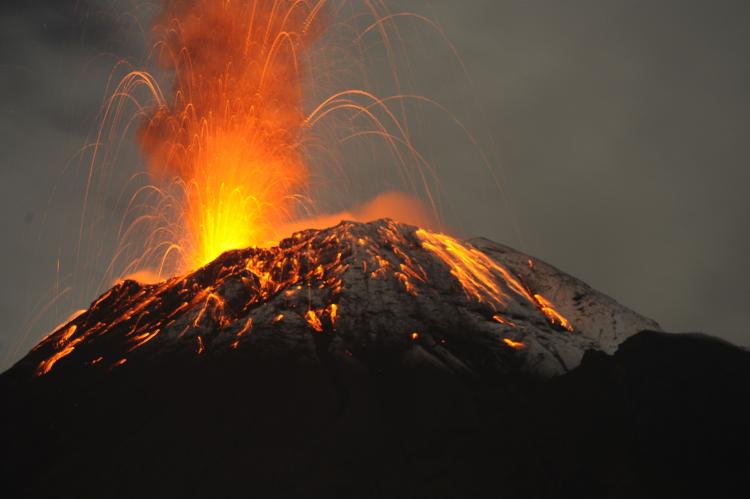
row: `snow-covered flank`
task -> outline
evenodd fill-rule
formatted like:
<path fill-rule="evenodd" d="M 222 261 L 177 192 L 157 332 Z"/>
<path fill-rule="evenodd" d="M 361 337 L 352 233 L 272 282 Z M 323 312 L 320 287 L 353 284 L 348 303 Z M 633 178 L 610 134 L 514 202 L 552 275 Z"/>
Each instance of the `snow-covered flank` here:
<path fill-rule="evenodd" d="M 467 241 L 484 252 L 489 256 L 505 265 L 531 287 L 549 299 L 563 315 L 569 318 L 581 335 L 595 341 L 599 349 L 612 354 L 625 339 L 643 330 L 662 331 L 658 323 L 625 307 L 606 295 L 592 288 L 584 282 L 563 272 L 543 261 L 509 247 L 484 238 L 478 238 Z"/>
<path fill-rule="evenodd" d="M 38 376 L 69 366 L 90 365 L 92 369 L 127 369 L 139 362 L 157 361 L 161 356 L 179 353 L 198 356 L 242 355 L 250 349 L 267 355 L 290 354 L 305 362 L 345 362 L 367 364 L 374 354 L 390 356 L 395 362 L 422 363 L 466 375 L 523 371 L 546 375 L 560 374 L 578 365 L 586 349 L 614 350 L 619 342 L 643 329 L 659 329 L 656 323 L 631 311 L 574 278 L 514 250 L 483 239 L 469 243 L 385 219 L 369 223 L 344 222 L 330 229 L 302 231 L 268 249 L 251 248 L 229 252 L 193 273 L 149 286 L 126 280 L 99 298 L 87 311 L 42 341 L 21 363 Z"/>

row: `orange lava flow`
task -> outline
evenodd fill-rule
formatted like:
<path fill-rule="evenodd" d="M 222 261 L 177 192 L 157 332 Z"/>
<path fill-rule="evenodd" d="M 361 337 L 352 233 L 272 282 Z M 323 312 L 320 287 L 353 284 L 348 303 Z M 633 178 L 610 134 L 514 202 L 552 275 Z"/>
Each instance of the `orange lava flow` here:
<path fill-rule="evenodd" d="M 308 310 L 305 316 L 308 323 L 315 331 L 319 332 L 323 332 L 323 328 L 322 323 L 320 319 L 314 310 Z"/>
<path fill-rule="evenodd" d="M 501 287 L 501 282 L 512 292 L 529 302 L 539 309 L 550 323 L 572 332 L 573 326 L 554 306 L 551 302 L 539 294 L 532 294 L 522 282 L 505 268 L 481 251 L 454 238 L 444 234 L 434 233 L 419 229 L 416 233 L 422 242 L 422 246 L 436 255 L 451 269 L 451 274 L 458 280 L 467 296 L 494 307 L 503 308 L 508 300 L 507 291 Z M 492 318 L 502 324 L 514 327 L 516 325 L 496 313 Z"/>
<path fill-rule="evenodd" d="M 466 294 L 480 302 L 503 305 L 508 301 L 505 291 L 499 285 L 503 281 L 512 291 L 530 302 L 535 303 L 535 301 L 522 283 L 507 270 L 481 251 L 463 243 L 448 235 L 433 233 L 420 229 L 416 234 L 422 241 L 422 246 L 435 254 L 449 266 L 453 275 L 461 284 Z"/>
<path fill-rule="evenodd" d="M 573 331 L 573 327 L 567 319 L 559 313 L 549 301 L 539 294 L 535 294 L 534 298 L 539 305 L 541 310 L 551 323 L 558 325 L 569 331 Z"/>
<path fill-rule="evenodd" d="M 526 346 L 523 342 L 517 341 L 512 340 L 508 338 L 503 338 L 503 342 L 510 347 L 516 349 L 521 349 L 525 347 Z"/>
<path fill-rule="evenodd" d="M 140 129 L 140 139 L 151 174 L 158 179 L 179 183 L 184 192 L 179 202 L 182 221 L 174 228 L 185 267 L 196 268 L 209 262 L 226 250 L 261 245 L 272 239 L 275 228 L 289 220 L 293 205 L 306 182 L 307 171 L 299 150 L 305 118 L 302 108 L 300 57 L 316 37 L 318 21 L 325 0 L 166 0 L 164 11 L 154 29 L 160 64 L 174 75 L 173 100 L 162 99 Z"/>
<path fill-rule="evenodd" d="M 80 339 L 76 339 L 72 341 L 69 341 L 76 331 L 77 329 L 77 325 L 72 325 L 66 329 L 57 342 L 57 345 L 60 349 L 38 366 L 37 375 L 47 374 L 58 361 L 68 355 L 74 350 L 76 345 L 82 340 Z"/>

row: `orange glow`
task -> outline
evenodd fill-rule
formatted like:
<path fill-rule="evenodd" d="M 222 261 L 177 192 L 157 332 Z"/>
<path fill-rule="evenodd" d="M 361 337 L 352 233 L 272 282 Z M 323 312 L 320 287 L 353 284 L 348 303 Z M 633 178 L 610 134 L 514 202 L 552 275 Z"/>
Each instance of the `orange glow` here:
<path fill-rule="evenodd" d="M 80 337 L 71 341 L 71 338 L 77 330 L 77 325 L 70 325 L 60 337 L 56 343 L 56 346 L 61 349 L 39 364 L 36 375 L 40 376 L 48 373 L 57 362 L 68 355 L 74 350 L 76 345 L 83 339 Z"/>
<path fill-rule="evenodd" d="M 503 342 L 510 347 L 516 349 L 521 349 L 525 347 L 525 343 L 519 341 L 515 341 L 508 338 L 503 338 Z"/>
<path fill-rule="evenodd" d="M 552 323 L 558 325 L 567 330 L 572 332 L 573 328 L 569 321 L 557 311 L 549 301 L 539 294 L 535 294 L 534 297 L 539 304 L 541 310 L 549 320 Z"/>
<path fill-rule="evenodd" d="M 226 250 L 262 245 L 273 239 L 276 227 L 290 219 L 294 201 L 307 179 L 307 171 L 298 151 L 304 122 L 301 99 L 302 70 L 300 57 L 316 37 L 319 14 L 326 0 L 225 1 L 213 0 L 167 0 L 163 14 L 155 25 L 154 32 L 162 66 L 174 74 L 173 101 L 161 100 L 141 129 L 140 138 L 152 176 L 170 182 L 176 179 L 183 188 L 182 220 L 178 228 L 179 249 L 188 268 L 195 268 L 210 262 Z"/>
<path fill-rule="evenodd" d="M 319 332 L 323 332 L 323 327 L 321 321 L 317 315 L 314 310 L 308 310 L 305 316 L 308 323 L 315 331 Z"/>
<path fill-rule="evenodd" d="M 399 192 L 392 191 L 383 193 L 353 209 L 345 211 L 292 221 L 286 224 L 277 232 L 281 235 L 286 235 L 295 232 L 310 229 L 323 229 L 334 226 L 343 220 L 363 222 L 368 222 L 382 218 L 392 218 L 401 222 L 429 229 L 440 225 L 433 213 L 418 198 Z M 364 245 L 364 239 L 357 244 Z"/>
<path fill-rule="evenodd" d="M 499 323 L 505 325 L 512 327 L 517 327 L 516 324 L 509 320 L 498 314 L 494 314 L 492 319 Z"/>
<path fill-rule="evenodd" d="M 336 304 L 331 304 L 329 307 L 329 315 L 331 322 L 332 326 L 334 326 L 338 315 L 338 305 Z"/>
<path fill-rule="evenodd" d="M 161 331 L 157 328 L 152 332 L 146 332 L 142 334 L 138 335 L 133 338 L 133 342 L 134 344 L 130 347 L 129 351 L 133 350 L 140 347 L 152 339 Z"/>
<path fill-rule="evenodd" d="M 241 337 L 245 334 L 252 329 L 253 321 L 253 320 L 252 316 L 250 316 L 241 330 L 237 332 L 236 338 L 240 338 Z"/>
<path fill-rule="evenodd" d="M 58 342 L 58 346 L 61 346 L 68 342 L 68 341 L 71 337 L 76 331 L 77 329 L 77 325 L 73 324 L 75 325 L 70 326 L 66 331 L 60 338 Z"/>
<path fill-rule="evenodd" d="M 142 284 L 154 284 L 163 281 L 162 277 L 156 273 L 150 270 L 146 269 L 142 269 L 134 273 L 126 275 L 123 279 L 119 279 L 114 283 L 116 284 L 120 283 L 125 280 L 133 280 Z"/>
<path fill-rule="evenodd" d="M 417 340 L 419 337 L 419 333 L 417 332 L 412 332 L 411 335 L 411 339 L 413 340 Z"/>
<path fill-rule="evenodd" d="M 37 375 L 41 375 L 46 374 L 51 370 L 55 363 L 72 352 L 75 348 L 72 346 L 68 346 L 56 352 L 49 358 L 42 362 L 39 366 L 37 370 Z"/>
<path fill-rule="evenodd" d="M 514 293 L 539 309 L 552 324 L 573 332 L 573 327 L 567 319 L 555 309 L 553 304 L 539 294 L 532 295 L 524 284 L 506 269 L 484 253 L 473 247 L 444 234 L 433 233 L 420 229 L 416 233 L 422 242 L 422 246 L 436 255 L 448 265 L 453 276 L 458 280 L 467 296 L 488 304 L 494 308 L 504 308 L 508 298 L 505 290 L 501 288 L 500 283 L 504 283 L 510 292 Z M 512 323 L 496 313 L 492 318 L 503 324 L 516 326 Z"/>
<path fill-rule="evenodd" d="M 113 368 L 117 367 L 121 366 L 127 362 L 127 360 L 126 358 L 122 358 L 116 362 L 111 366 L 111 369 L 115 369 Z"/>
<path fill-rule="evenodd" d="M 422 246 L 435 254 L 449 266 L 453 275 L 461 284 L 468 297 L 474 297 L 477 301 L 492 304 L 504 305 L 507 301 L 506 293 L 500 286 L 499 282 L 504 282 L 511 291 L 531 302 L 535 302 L 523 284 L 506 269 L 482 252 L 451 237 L 444 234 L 433 233 L 421 229 L 416 232 L 422 242 Z"/>
<path fill-rule="evenodd" d="M 55 332 L 56 332 L 77 318 L 77 317 L 86 312 L 84 308 L 76 311 L 69 315 L 67 319 L 56 327 L 39 342 L 32 350 L 33 351 L 38 349 L 49 341 Z M 101 301 L 106 297 L 106 295 L 98 301 L 93 305 L 97 304 Z M 70 327 L 76 327 L 75 325 Z"/>

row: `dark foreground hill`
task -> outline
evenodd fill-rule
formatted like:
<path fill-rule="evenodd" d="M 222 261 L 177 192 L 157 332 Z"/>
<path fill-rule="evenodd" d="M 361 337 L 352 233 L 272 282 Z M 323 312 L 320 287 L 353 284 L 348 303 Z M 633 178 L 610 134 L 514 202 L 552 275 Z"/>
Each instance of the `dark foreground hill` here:
<path fill-rule="evenodd" d="M 2 497 L 139 498 L 299 497 L 344 498 L 444 498 L 496 497 L 513 498 L 584 498 L 747 497 L 747 478 L 750 474 L 747 402 L 750 398 L 750 353 L 706 336 L 644 332 L 629 338 L 614 356 L 590 351 L 576 370 L 553 379 L 506 376 L 490 379 L 461 378 L 429 365 L 395 365 L 387 354 L 372 353 L 364 370 L 337 364 L 301 364 L 292 358 L 247 358 L 240 362 L 204 357 L 179 358 L 107 373 L 82 370 L 27 386 L 2 377 Z"/>

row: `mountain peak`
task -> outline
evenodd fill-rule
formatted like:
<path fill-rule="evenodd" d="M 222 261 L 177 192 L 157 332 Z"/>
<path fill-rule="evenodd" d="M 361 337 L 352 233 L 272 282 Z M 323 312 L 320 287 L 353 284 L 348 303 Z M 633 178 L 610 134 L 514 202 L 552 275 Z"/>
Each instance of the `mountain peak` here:
<path fill-rule="evenodd" d="M 344 221 L 329 229 L 300 231 L 271 248 L 252 248 L 230 251 L 192 273 L 147 286 L 131 280 L 123 281 L 98 298 L 89 309 L 45 338 L 15 367 L 42 376 L 73 366 L 88 366 L 92 369 L 112 369 L 174 352 L 195 356 L 241 355 L 245 349 L 293 352 L 304 359 L 330 355 L 353 362 L 373 348 L 392 351 L 400 358 L 416 357 L 451 371 L 464 372 L 521 370 L 546 375 L 562 373 L 578 365 L 586 349 L 599 349 L 610 353 L 625 339 L 643 329 L 659 329 L 656 323 L 622 306 L 578 280 L 541 261 L 510 248 L 485 239 L 464 240 L 384 219 L 366 223 Z"/>

